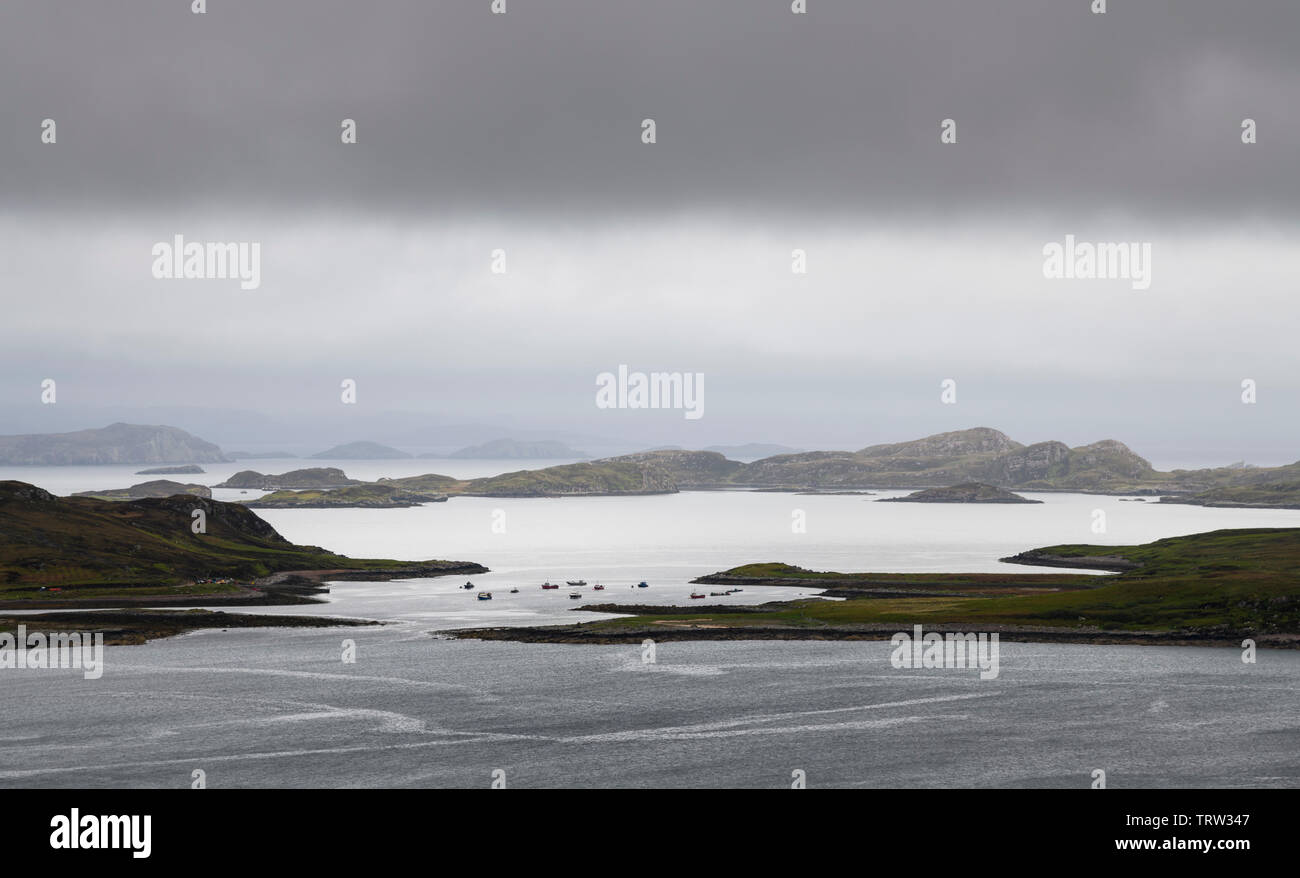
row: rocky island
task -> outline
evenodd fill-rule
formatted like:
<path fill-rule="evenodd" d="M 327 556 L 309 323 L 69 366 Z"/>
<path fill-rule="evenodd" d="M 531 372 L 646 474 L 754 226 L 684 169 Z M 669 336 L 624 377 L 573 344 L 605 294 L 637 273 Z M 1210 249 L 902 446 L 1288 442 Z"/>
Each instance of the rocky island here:
<path fill-rule="evenodd" d="M 188 484 L 167 480 L 155 480 L 131 486 L 127 488 L 80 492 L 72 495 L 76 497 L 88 497 L 111 501 L 124 501 L 151 498 L 159 498 L 186 494 L 206 498 L 211 498 L 211 491 L 208 487 L 197 484 Z"/>
<path fill-rule="evenodd" d="M 1028 499 L 1014 493 L 992 486 L 980 483 L 971 482 L 944 488 L 932 488 L 914 492 L 904 497 L 883 498 L 875 502 L 951 503 L 965 503 L 986 504 L 990 503 L 1017 504 L 1039 504 L 1044 501 Z"/>

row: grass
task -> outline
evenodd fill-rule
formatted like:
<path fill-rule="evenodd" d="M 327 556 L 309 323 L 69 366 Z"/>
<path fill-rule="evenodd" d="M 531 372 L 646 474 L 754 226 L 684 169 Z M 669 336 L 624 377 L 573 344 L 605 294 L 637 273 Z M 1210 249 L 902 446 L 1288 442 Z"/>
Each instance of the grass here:
<path fill-rule="evenodd" d="M 1131 546 L 1061 545 L 1036 551 L 1063 557 L 1118 556 L 1141 565 L 1118 575 L 1096 576 L 1073 574 L 893 574 L 814 571 L 778 563 L 749 564 L 705 577 L 701 581 L 783 584 L 805 581 L 845 600 L 800 599 L 737 610 L 705 606 L 692 613 L 646 613 L 560 628 L 531 630 L 517 639 L 591 641 L 659 630 L 706 638 L 743 636 L 745 629 L 778 630 L 797 636 L 850 636 L 884 624 L 902 630 L 915 624 L 958 626 L 971 631 L 1005 626 L 1083 632 L 1184 633 L 1228 639 L 1247 635 L 1300 635 L 1300 529 L 1245 529 L 1216 531 Z M 899 594 L 882 594 L 885 586 Z"/>

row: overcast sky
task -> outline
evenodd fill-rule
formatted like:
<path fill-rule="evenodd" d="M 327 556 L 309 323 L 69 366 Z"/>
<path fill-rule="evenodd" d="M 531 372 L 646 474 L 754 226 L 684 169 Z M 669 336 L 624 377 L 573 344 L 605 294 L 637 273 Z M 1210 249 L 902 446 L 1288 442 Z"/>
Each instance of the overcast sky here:
<path fill-rule="evenodd" d="M 975 425 L 997 426 L 1022 441 L 1122 439 L 1160 464 L 1300 459 L 1300 396 L 1295 339 L 1300 273 L 1300 10 L 1295 0 L 1111 2 L 1107 15 L 1091 15 L 1088 0 L 810 1 L 808 15 L 791 15 L 788 1 L 509 0 L 507 15 L 491 15 L 488 0 L 357 3 L 211 0 L 203 16 L 179 0 L 117 3 L 8 0 L 0 8 L 0 432 L 99 425 L 97 418 L 156 407 L 237 409 L 290 423 L 298 416 L 351 418 L 318 442 L 396 439 L 382 413 L 688 445 L 753 441 L 849 448 Z M 705 373 L 705 416 L 595 408 L 595 375 L 618 367 Z M 243 291 L 231 280 L 154 280 L 150 247 L 180 234 L 193 241 L 259 241 L 262 286 Z M 1042 247 L 1065 238 L 1151 243 L 1152 283 L 1044 279 Z M 358 405 L 341 412 L 339 380 L 358 381 Z M 58 379 L 59 403 L 40 405 L 41 379 Z M 1241 404 L 1241 379 L 1257 380 L 1258 404 Z M 807 250 L 808 274 L 791 274 L 793 248 Z M 940 403 L 942 379 L 957 380 L 957 404 Z M 340 143 L 342 119 L 356 119 L 358 143 Z M 940 121 L 955 119 L 957 143 L 940 143 Z M 1257 121 L 1258 143 L 1240 142 L 1244 118 Z M 656 120 L 657 143 L 641 143 L 642 119 Z M 57 143 L 41 143 L 43 119 L 56 120 Z M 507 274 L 489 271 L 496 248 L 506 251 Z"/>

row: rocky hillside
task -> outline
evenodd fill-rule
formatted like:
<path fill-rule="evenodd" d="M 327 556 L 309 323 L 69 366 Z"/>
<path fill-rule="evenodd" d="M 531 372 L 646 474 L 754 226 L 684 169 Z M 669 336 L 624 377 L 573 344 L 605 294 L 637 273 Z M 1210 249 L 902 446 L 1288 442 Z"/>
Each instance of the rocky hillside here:
<path fill-rule="evenodd" d="M 247 581 L 285 570 L 376 570 L 402 567 L 404 562 L 347 558 L 312 546 L 299 546 L 286 541 L 272 526 L 243 505 L 185 496 L 112 503 L 85 497 L 60 498 L 27 483 L 0 480 L 0 600 L 64 599 L 158 593 L 155 586 L 179 586 L 204 578 L 227 577 Z M 192 527 L 196 508 L 205 514 L 206 533 L 194 534 Z M 422 565 L 448 565 L 455 570 L 461 562 L 418 562 Z"/>
<path fill-rule="evenodd" d="M 116 423 L 104 428 L 84 430 L 66 433 L 0 436 L 0 464 L 12 465 L 176 464 L 225 462 L 226 458 L 219 447 L 174 427 Z"/>
<path fill-rule="evenodd" d="M 1156 472 L 1148 462 L 1117 441 L 1108 440 L 1072 449 L 1062 443 L 1052 441 L 1025 446 L 990 428 L 975 429 L 945 433 L 909 442 L 872 446 L 856 452 L 816 452 L 772 457 L 746 465 L 730 479 L 734 485 L 810 488 L 938 487 L 975 481 L 1004 488 L 1122 492 L 1143 490 L 1153 494 L 1169 483 L 1169 475 Z"/>

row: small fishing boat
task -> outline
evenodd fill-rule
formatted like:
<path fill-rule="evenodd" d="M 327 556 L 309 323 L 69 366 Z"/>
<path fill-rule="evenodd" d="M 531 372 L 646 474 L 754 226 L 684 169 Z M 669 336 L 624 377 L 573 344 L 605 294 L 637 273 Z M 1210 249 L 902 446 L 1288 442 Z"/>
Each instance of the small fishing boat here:
<path fill-rule="evenodd" d="M 520 592 L 519 588 L 515 587 L 510 590 L 511 595 L 512 594 L 516 594 Z"/>
<path fill-rule="evenodd" d="M 709 593 L 710 596 L 727 596 L 732 592 L 728 591 L 714 591 Z"/>
<path fill-rule="evenodd" d="M 602 584 L 596 584 L 592 586 L 593 590 L 605 590 L 605 586 Z"/>
<path fill-rule="evenodd" d="M 642 581 L 637 584 L 636 588 L 648 588 L 649 586 L 647 582 L 643 581 Z"/>
<path fill-rule="evenodd" d="M 574 581 L 566 581 L 566 584 L 571 587 L 581 587 L 587 585 L 586 581 L 581 579 Z"/>
<path fill-rule="evenodd" d="M 488 600 L 492 599 L 492 592 L 478 592 L 477 599 L 481 601 Z"/>
<path fill-rule="evenodd" d="M 550 590 L 557 589 L 560 587 L 556 584 L 552 584 L 547 582 L 540 587 L 544 590 Z"/>
<path fill-rule="evenodd" d="M 693 592 L 689 595 L 691 599 L 702 599 L 707 596 L 703 593 Z"/>
<path fill-rule="evenodd" d="M 468 581 L 461 587 L 465 590 L 472 590 L 474 587 L 472 583 Z"/>
<path fill-rule="evenodd" d="M 570 592 L 569 597 L 571 599 L 579 599 L 582 597 L 581 593 L 574 591 L 576 592 Z"/>

